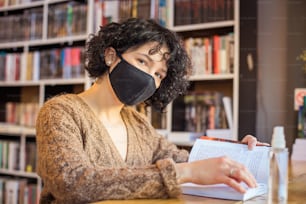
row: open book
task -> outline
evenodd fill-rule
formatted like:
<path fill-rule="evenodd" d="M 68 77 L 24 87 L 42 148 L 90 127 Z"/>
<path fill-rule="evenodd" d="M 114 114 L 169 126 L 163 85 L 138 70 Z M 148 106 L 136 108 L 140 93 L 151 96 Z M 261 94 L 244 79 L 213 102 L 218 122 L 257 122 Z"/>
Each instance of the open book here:
<path fill-rule="evenodd" d="M 197 160 L 223 156 L 225 155 L 232 159 L 245 165 L 254 176 L 258 183 L 258 187 L 254 188 L 248 188 L 246 184 L 243 184 L 247 190 L 245 194 L 240 193 L 234 189 L 224 184 L 206 185 L 199 185 L 190 183 L 182 184 L 181 187 L 183 194 L 188 194 L 193 195 L 210 197 L 223 199 L 236 200 L 247 200 L 256 196 L 261 195 L 267 193 L 268 189 L 267 186 L 268 182 L 269 168 L 269 151 L 270 147 L 262 146 L 257 146 L 252 150 L 248 150 L 247 145 L 243 144 L 235 143 L 231 142 L 219 141 L 203 139 L 197 139 L 190 153 L 189 162 Z"/>

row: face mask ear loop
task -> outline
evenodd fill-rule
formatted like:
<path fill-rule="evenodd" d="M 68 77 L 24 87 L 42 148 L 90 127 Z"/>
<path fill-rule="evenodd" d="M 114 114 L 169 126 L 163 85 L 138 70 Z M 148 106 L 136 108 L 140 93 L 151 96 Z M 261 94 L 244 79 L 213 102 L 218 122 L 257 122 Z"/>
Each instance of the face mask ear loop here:
<path fill-rule="evenodd" d="M 123 61 L 125 61 L 122 56 L 120 52 L 116 51 L 116 55 Z"/>

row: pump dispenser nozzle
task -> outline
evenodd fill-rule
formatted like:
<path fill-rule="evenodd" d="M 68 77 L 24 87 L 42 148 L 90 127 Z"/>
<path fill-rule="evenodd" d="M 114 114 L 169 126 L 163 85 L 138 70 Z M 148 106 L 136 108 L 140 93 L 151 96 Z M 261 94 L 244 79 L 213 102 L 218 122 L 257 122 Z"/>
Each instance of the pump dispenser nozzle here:
<path fill-rule="evenodd" d="M 284 131 L 284 127 L 282 126 L 275 126 L 273 130 L 272 140 L 272 144 L 271 144 L 273 148 L 285 148 L 286 144 Z"/>

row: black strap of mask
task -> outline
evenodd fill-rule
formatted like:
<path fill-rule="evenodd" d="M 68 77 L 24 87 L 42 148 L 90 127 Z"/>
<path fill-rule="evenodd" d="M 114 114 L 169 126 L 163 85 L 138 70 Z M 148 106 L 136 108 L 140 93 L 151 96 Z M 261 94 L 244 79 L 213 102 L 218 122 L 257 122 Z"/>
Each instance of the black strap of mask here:
<path fill-rule="evenodd" d="M 116 54 L 121 60 L 125 61 L 124 58 L 123 58 L 121 53 L 117 51 L 116 50 Z"/>

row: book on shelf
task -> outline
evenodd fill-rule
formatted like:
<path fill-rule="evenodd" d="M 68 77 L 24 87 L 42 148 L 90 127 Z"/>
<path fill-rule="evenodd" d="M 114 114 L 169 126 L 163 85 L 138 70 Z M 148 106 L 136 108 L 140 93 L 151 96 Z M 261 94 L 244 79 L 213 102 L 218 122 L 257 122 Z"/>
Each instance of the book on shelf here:
<path fill-rule="evenodd" d="M 25 179 L 14 179 L 6 177 L 0 177 L 0 202 L 4 204 L 10 204 L 25 203 L 29 203 L 29 204 L 33 203 L 37 203 L 38 198 L 37 189 L 37 185 L 32 183 L 30 183 Z"/>
<path fill-rule="evenodd" d="M 232 129 L 233 127 L 233 120 L 232 105 L 231 98 L 226 96 L 222 98 L 222 100 L 223 104 L 226 117 L 228 123 L 229 129 Z"/>
<path fill-rule="evenodd" d="M 189 37 L 184 40 L 184 45 L 189 56 L 190 56 L 192 63 L 192 74 L 195 75 L 221 74 L 228 74 L 233 73 L 234 59 L 234 37 L 233 33 L 229 33 L 225 35 L 216 35 L 205 37 Z"/>
<path fill-rule="evenodd" d="M 32 75 L 32 80 L 35 81 L 39 80 L 40 72 L 39 65 L 40 67 L 40 52 L 38 51 L 34 51 L 33 56 L 33 60 Z"/>
<path fill-rule="evenodd" d="M 258 184 L 257 188 L 251 188 L 247 187 L 243 182 L 242 184 L 246 190 L 245 194 L 240 193 L 229 186 L 224 184 L 206 185 L 201 185 L 190 183 L 182 184 L 181 187 L 183 194 L 187 194 L 201 196 L 223 199 L 234 200 L 247 200 L 260 195 L 267 193 L 268 187 L 267 187 L 269 171 L 269 153 L 270 147 L 264 146 L 257 146 L 252 150 L 248 150 L 248 146 L 245 144 L 238 143 L 235 141 L 226 140 L 218 138 L 206 137 L 200 137 L 200 139 L 197 139 L 194 144 L 189 157 L 189 162 L 204 159 L 223 156 L 227 156 L 232 159 L 246 166 L 255 178 Z"/>
<path fill-rule="evenodd" d="M 33 127 L 35 126 L 35 122 L 39 109 L 39 104 L 34 102 L 20 102 L 22 103 L 16 102 L 6 102 L 5 105 L 5 110 L 4 110 L 6 118 L 5 121 L 8 124 L 14 124 L 26 127 Z"/>
<path fill-rule="evenodd" d="M 200 132 L 203 134 L 205 133 L 207 129 L 227 129 L 228 127 L 226 116 L 222 100 L 223 96 L 222 92 L 212 91 L 191 92 L 183 96 L 178 97 L 173 103 L 172 120 L 172 130 L 175 131 Z"/>
<path fill-rule="evenodd" d="M 72 1 L 74 2 L 63 3 L 50 5 L 48 9 L 48 38 L 64 37 L 69 36 L 85 34 L 86 32 L 86 25 L 87 5 L 76 1 Z"/>
<path fill-rule="evenodd" d="M 8 140 L 0 140 L 0 169 L 3 169 L 11 171 L 18 171 L 32 173 L 32 172 L 36 172 L 36 143 L 34 142 L 26 142 L 26 145 L 23 153 L 20 152 L 22 147 L 21 146 L 19 142 Z"/>
<path fill-rule="evenodd" d="M 235 0 L 192 0 L 194 1 L 186 0 L 176 0 L 174 4 L 174 23 L 177 27 L 177 25 L 185 25 L 203 23 L 214 22 L 218 21 L 233 20 L 234 9 L 233 5 Z"/>
<path fill-rule="evenodd" d="M 6 73 L 5 69 L 6 65 L 5 67 L 6 63 L 6 54 L 4 52 L 0 52 L 0 81 L 4 81 L 5 79 L 5 73 Z"/>
<path fill-rule="evenodd" d="M 94 30 L 95 32 L 99 30 L 99 27 L 107 24 L 113 22 L 118 22 L 119 20 L 119 5 L 120 1 L 118 0 L 95 0 L 94 16 Z"/>
<path fill-rule="evenodd" d="M 11 141 L 7 144 L 9 145 L 8 148 L 8 170 L 20 170 L 20 165 L 19 167 L 20 161 L 20 143 L 19 143 L 15 141 Z"/>
<path fill-rule="evenodd" d="M 25 166 L 23 170 L 27 172 L 36 172 L 36 143 L 34 142 L 28 142 L 26 143 L 25 154 Z"/>
<path fill-rule="evenodd" d="M 136 9 L 137 13 L 137 17 L 140 18 L 148 19 L 150 18 L 151 4 L 151 0 L 142 0 L 140 1 L 139 2 L 138 0 Z"/>
<path fill-rule="evenodd" d="M 1 168 L 6 169 L 8 169 L 8 156 L 9 152 L 8 141 L 0 141 L 1 150 L 0 155 L 1 153 Z"/>
<path fill-rule="evenodd" d="M 1 149 L 0 155 L 1 159 L 1 164 L 0 168 L 3 169 L 12 170 L 10 171 L 16 170 L 20 170 L 19 162 L 20 160 L 20 145 L 18 142 L 6 140 L 0 140 L 0 151 Z"/>
<path fill-rule="evenodd" d="M 27 9 L 25 10 L 18 10 L 18 13 L 14 12 L 10 13 L 7 15 L 2 15 L 0 18 L 0 42 L 6 43 L 7 42 L 12 42 L 28 40 L 42 39 L 43 11 L 42 5 L 41 7 Z"/>
<path fill-rule="evenodd" d="M 5 183 L 5 202 L 3 203 L 8 204 L 17 204 L 18 202 L 18 188 L 19 184 L 18 181 L 14 180 L 7 180 Z"/>
<path fill-rule="evenodd" d="M 44 50 L 38 50 L 32 51 L 25 53 L 6 53 L 4 52 L 0 54 L 0 81 L 37 81 L 43 79 L 78 78 L 82 78 L 85 74 L 84 69 L 84 47 L 76 46 L 71 47 L 55 48 Z"/>

